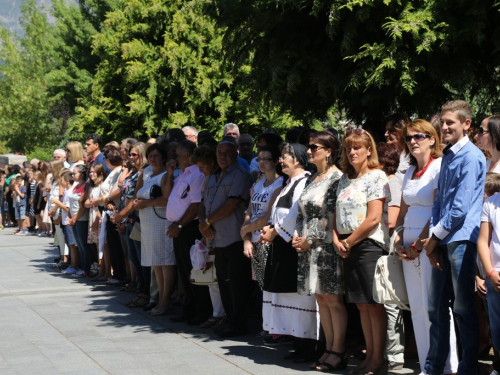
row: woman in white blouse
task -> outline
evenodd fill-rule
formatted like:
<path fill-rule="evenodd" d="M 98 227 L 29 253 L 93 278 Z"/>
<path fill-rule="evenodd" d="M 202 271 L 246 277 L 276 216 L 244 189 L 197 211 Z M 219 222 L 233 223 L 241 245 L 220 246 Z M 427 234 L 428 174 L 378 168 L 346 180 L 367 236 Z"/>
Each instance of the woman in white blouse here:
<path fill-rule="evenodd" d="M 407 151 L 410 155 L 410 166 L 404 177 L 401 207 L 396 225 L 405 227 L 396 239 L 396 248 L 403 259 L 403 268 L 410 305 L 421 371 L 423 371 L 429 347 L 429 335 L 430 323 L 428 315 L 428 296 L 432 267 L 426 256 L 421 254 L 423 247 L 423 240 L 428 237 L 429 222 L 436 193 L 441 165 L 441 147 L 439 143 L 440 136 L 432 125 L 424 120 L 416 120 L 403 130 Z M 444 370 L 444 374 L 457 373 L 458 364 L 454 324 L 450 324 L 450 353 Z"/>
<path fill-rule="evenodd" d="M 366 359 L 353 371 L 363 374 L 381 374 L 387 372 L 387 365 L 384 359 L 384 353 L 387 331 L 387 319 L 384 305 L 378 304 L 373 300 L 373 281 L 376 263 L 383 254 L 388 234 L 387 215 L 387 208 L 390 197 L 388 178 L 380 168 L 375 142 L 370 134 L 362 129 L 357 129 L 347 133 L 342 146 L 341 166 L 343 174 L 337 187 L 336 222 L 336 233 L 334 233 L 334 244 L 344 261 L 344 272 L 347 302 L 356 304 L 359 310 L 366 346 Z"/>

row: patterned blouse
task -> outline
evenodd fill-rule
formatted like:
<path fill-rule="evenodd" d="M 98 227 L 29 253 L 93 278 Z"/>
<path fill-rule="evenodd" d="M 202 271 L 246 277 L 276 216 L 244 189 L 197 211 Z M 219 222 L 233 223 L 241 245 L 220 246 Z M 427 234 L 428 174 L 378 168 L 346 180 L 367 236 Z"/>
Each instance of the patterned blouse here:
<path fill-rule="evenodd" d="M 337 190 L 336 215 L 336 228 L 340 234 L 350 234 L 354 232 L 366 218 L 368 202 L 379 199 L 385 199 L 383 211 L 383 215 L 381 221 L 368 237 L 379 243 L 382 247 L 386 248 L 386 241 L 388 238 L 388 203 L 391 199 L 387 175 L 381 170 L 373 170 L 356 179 L 349 179 L 346 173 L 341 178 Z"/>

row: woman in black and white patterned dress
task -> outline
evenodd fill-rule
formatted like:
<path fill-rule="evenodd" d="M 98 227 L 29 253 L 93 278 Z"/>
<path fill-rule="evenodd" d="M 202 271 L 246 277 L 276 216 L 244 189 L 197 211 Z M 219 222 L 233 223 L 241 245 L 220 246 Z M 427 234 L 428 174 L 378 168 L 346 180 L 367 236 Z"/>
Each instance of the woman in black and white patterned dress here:
<path fill-rule="evenodd" d="M 340 148 L 339 140 L 329 132 L 324 131 L 311 135 L 308 148 L 309 161 L 317 166 L 317 173 L 311 175 L 298 201 L 299 212 L 295 229 L 297 234 L 291 242 L 298 252 L 297 292 L 302 295 L 315 295 L 318 305 L 321 322 L 325 333 L 326 343 L 326 351 L 319 360 L 310 366 L 319 371 L 330 371 L 343 369 L 348 365 L 344 345 L 347 322 L 347 314 L 343 300 L 344 288 L 344 283 L 342 271 L 342 261 L 333 245 L 333 222 L 337 193 L 337 187 L 342 173 L 334 164 Z"/>

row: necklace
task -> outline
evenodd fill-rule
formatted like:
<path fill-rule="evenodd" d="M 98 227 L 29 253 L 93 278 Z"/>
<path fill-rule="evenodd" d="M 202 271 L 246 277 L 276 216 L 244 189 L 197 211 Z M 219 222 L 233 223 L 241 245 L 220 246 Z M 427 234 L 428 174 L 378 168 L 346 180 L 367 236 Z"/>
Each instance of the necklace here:
<path fill-rule="evenodd" d="M 322 172 L 317 174 L 316 178 L 317 177 L 319 177 L 323 175 L 329 171 L 332 167 L 331 165 L 330 167 L 329 167 Z"/>
<path fill-rule="evenodd" d="M 428 168 L 431 162 L 434 160 L 433 157 L 430 157 L 429 161 L 427 163 L 421 171 L 416 172 L 416 177 L 418 177 L 418 178 L 422 176 Z"/>

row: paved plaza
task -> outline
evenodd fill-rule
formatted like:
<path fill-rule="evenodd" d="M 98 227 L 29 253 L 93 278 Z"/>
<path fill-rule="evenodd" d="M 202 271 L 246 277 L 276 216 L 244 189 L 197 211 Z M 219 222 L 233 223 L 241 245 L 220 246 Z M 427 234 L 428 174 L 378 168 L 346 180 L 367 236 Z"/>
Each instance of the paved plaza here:
<path fill-rule="evenodd" d="M 152 317 L 141 309 L 131 309 L 123 305 L 134 296 L 102 283 L 98 284 L 64 275 L 50 267 L 51 262 L 58 255 L 58 251 L 52 244 L 54 239 L 29 236 L 12 236 L 13 230 L 5 228 L 0 235 L 0 374 L 124 374 L 197 374 L 201 375 L 244 374 L 290 374 L 310 371 L 307 364 L 297 364 L 281 359 L 292 346 L 282 346 L 275 348 L 262 346 L 262 341 L 254 336 L 258 328 L 258 321 L 252 322 L 253 328 L 247 336 L 233 340 L 221 340 L 210 330 L 191 327 L 183 323 L 171 323 L 167 317 Z M 416 370 L 418 366 L 414 361 L 405 365 Z M 397 373 L 419 373 L 409 368 Z"/>

